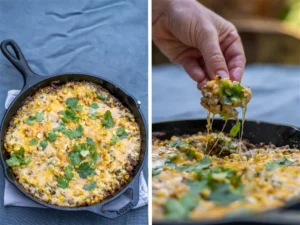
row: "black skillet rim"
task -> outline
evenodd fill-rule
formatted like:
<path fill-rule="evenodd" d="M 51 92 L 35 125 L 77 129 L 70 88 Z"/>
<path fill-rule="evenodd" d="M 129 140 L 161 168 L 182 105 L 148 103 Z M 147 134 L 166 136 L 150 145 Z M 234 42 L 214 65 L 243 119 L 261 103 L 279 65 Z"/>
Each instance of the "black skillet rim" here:
<path fill-rule="evenodd" d="M 38 199 L 33 196 L 24 190 L 24 188 L 16 181 L 14 181 L 8 176 L 7 171 L 9 169 L 6 165 L 2 154 L 0 156 L 4 174 L 6 179 L 12 184 L 23 194 L 30 199 L 39 204 L 53 209 L 68 211 L 94 211 L 90 209 L 93 207 L 104 205 L 111 202 L 123 194 L 128 188 L 139 180 L 139 176 L 142 171 L 145 164 L 145 160 L 147 159 L 148 149 L 147 142 L 148 144 L 148 134 L 147 125 L 139 104 L 135 97 L 127 92 L 118 85 L 108 79 L 105 79 L 100 76 L 90 74 L 78 73 L 69 73 L 61 74 L 50 76 L 45 76 L 37 75 L 38 82 L 36 82 L 28 87 L 24 87 L 19 94 L 13 101 L 5 112 L 1 122 L 1 134 L 3 131 L 3 125 L 8 113 L 11 108 L 22 94 L 26 91 L 28 91 L 33 88 L 48 80 L 53 80 L 58 79 L 60 82 L 59 77 L 65 76 L 78 75 L 87 77 L 98 80 L 100 84 L 104 81 L 110 84 L 117 90 L 119 89 L 123 94 L 134 102 L 137 110 L 142 121 L 143 128 L 145 132 L 145 151 L 143 159 L 139 162 L 140 166 L 133 177 L 132 177 L 131 181 L 126 184 L 116 192 L 112 195 L 103 201 L 88 206 L 72 207 L 66 207 L 49 204 Z M 4 140 L 1 140 L 0 149 L 3 148 Z M 29 97 L 33 95 L 37 90 L 27 96 L 24 100 Z M 49 83 L 43 87 L 50 86 L 51 81 Z M 85 79 L 81 79 L 79 80 L 86 81 Z M 71 79 L 67 81 L 75 81 Z M 110 92 L 107 88 L 103 87 L 108 91 Z M 115 97 L 120 101 L 116 96 L 112 94 Z"/>

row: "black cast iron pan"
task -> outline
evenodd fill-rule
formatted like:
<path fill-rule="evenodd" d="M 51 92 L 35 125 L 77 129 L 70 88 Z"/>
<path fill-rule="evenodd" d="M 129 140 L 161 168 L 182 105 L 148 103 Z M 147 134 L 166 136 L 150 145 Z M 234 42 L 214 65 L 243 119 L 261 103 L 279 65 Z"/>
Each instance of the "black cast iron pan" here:
<path fill-rule="evenodd" d="M 192 221 L 154 221 L 153 225 L 202 225 L 206 224 L 213 225 L 221 224 L 226 225 L 239 225 L 237 224 L 250 225 L 275 224 L 277 225 L 300 224 L 300 212 L 295 210 L 300 210 L 300 202 L 295 200 L 289 202 L 283 207 L 263 213 L 227 218 L 221 220 L 199 221 L 200 222 Z M 250 143 L 257 144 L 263 143 L 267 144 L 271 143 L 277 146 L 281 146 L 288 145 L 295 148 L 300 148 L 300 132 L 299 128 L 285 125 L 254 121 L 245 121 L 243 139 L 247 139 Z M 200 131 L 205 132 L 207 121 L 204 119 L 187 120 L 171 121 L 156 123 L 152 124 L 152 132 L 155 137 L 161 139 L 168 139 L 175 135 L 194 134 Z M 217 132 L 222 130 L 224 124 L 223 120 L 215 119 L 213 123 L 213 131 Z M 228 122 L 224 132 L 229 133 L 230 130 L 235 123 L 235 121 L 228 121 Z"/>
<path fill-rule="evenodd" d="M 142 170 L 147 154 L 147 133 L 146 126 L 140 107 L 140 103 L 136 101 L 134 97 L 125 92 L 121 88 L 109 81 L 100 77 L 87 74 L 72 73 L 68 74 L 62 74 L 51 76 L 41 76 L 36 74 L 31 70 L 18 45 L 12 40 L 4 40 L 1 44 L 1 48 L 2 52 L 11 63 L 17 68 L 24 78 L 24 85 L 20 94 L 15 99 L 7 110 L 1 124 L 0 138 L 1 160 L 4 170 L 5 177 L 25 195 L 32 200 L 44 206 L 55 209 L 70 211 L 90 211 L 110 219 L 116 218 L 125 213 L 137 205 L 139 198 L 139 176 Z M 61 207 L 45 203 L 27 193 L 20 185 L 17 181 L 11 169 L 6 165 L 5 160 L 9 157 L 4 148 L 4 137 L 9 125 L 9 123 L 25 99 L 32 95 L 40 89 L 50 85 L 53 81 L 57 85 L 65 83 L 70 81 L 86 81 L 93 82 L 100 85 L 109 91 L 113 95 L 122 102 L 123 105 L 128 108 L 135 117 L 140 129 L 141 135 L 141 146 L 139 162 L 134 171 L 134 175 L 130 183 L 123 187 L 123 189 L 104 201 L 94 205 L 74 208 Z M 9 51 L 8 46 L 12 48 L 14 55 Z"/>

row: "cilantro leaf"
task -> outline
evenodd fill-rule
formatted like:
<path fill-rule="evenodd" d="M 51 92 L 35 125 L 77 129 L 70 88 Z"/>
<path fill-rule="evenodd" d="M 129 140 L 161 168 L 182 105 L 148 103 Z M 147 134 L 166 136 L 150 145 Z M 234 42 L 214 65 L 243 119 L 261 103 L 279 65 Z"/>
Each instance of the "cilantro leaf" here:
<path fill-rule="evenodd" d="M 161 168 L 152 168 L 152 176 L 156 176 L 160 174 L 162 170 Z"/>
<path fill-rule="evenodd" d="M 189 180 L 188 179 L 187 184 L 190 188 L 190 192 L 193 194 L 195 194 L 195 195 L 200 193 L 201 191 L 202 190 L 207 187 L 207 182 L 206 180 L 200 181 L 195 181 Z"/>
<path fill-rule="evenodd" d="M 31 158 L 29 157 L 24 158 L 24 151 L 25 151 L 23 147 L 20 147 L 19 151 L 15 152 L 12 153 L 10 159 L 7 159 L 6 162 L 9 167 L 24 165 L 26 165 L 30 162 Z"/>
<path fill-rule="evenodd" d="M 166 218 L 170 220 L 183 220 L 188 218 L 188 214 L 187 210 L 178 200 L 171 198 L 169 199 L 168 199 L 165 205 Z"/>
<path fill-rule="evenodd" d="M 114 122 L 110 111 L 108 110 L 107 110 L 104 115 L 103 119 L 102 120 L 102 125 L 106 128 L 110 128 L 114 127 Z"/>
<path fill-rule="evenodd" d="M 98 117 L 98 113 L 92 113 L 94 114 L 90 114 L 89 117 L 90 118 L 93 120 L 96 120 Z"/>
<path fill-rule="evenodd" d="M 71 181 L 64 176 L 59 176 L 57 179 L 58 184 L 56 185 L 59 187 L 63 189 L 65 189 L 69 187 L 69 181 Z"/>
<path fill-rule="evenodd" d="M 100 156 L 95 149 L 90 149 L 90 153 L 88 157 L 88 159 L 91 163 L 95 163 L 96 161 L 100 159 Z"/>
<path fill-rule="evenodd" d="M 209 197 L 209 199 L 218 205 L 227 205 L 235 201 L 243 199 L 242 195 L 240 195 L 236 194 L 231 191 L 230 192 L 230 187 L 229 185 L 224 183 L 220 183 L 212 192 Z"/>
<path fill-rule="evenodd" d="M 63 114 L 62 121 L 65 123 L 67 123 L 71 121 L 76 122 L 80 121 L 79 120 L 79 119 L 73 111 L 69 109 L 65 109 L 67 110 L 61 112 L 62 116 Z"/>
<path fill-rule="evenodd" d="M 48 142 L 46 140 L 42 140 L 40 143 L 40 148 L 41 146 L 42 150 L 45 150 L 46 146 L 47 148 Z"/>
<path fill-rule="evenodd" d="M 110 145 L 115 145 L 119 140 L 118 136 L 114 135 L 111 139 L 110 141 Z"/>
<path fill-rule="evenodd" d="M 66 129 L 61 132 L 66 136 L 71 139 L 76 139 L 82 137 L 83 133 L 83 128 L 80 124 L 75 130 L 70 129 Z"/>
<path fill-rule="evenodd" d="M 93 140 L 92 138 L 88 137 L 85 139 L 87 140 L 87 144 L 91 146 L 96 146 L 96 144 Z"/>
<path fill-rule="evenodd" d="M 101 94 L 98 94 L 98 99 L 102 100 L 102 101 L 106 100 L 107 96 L 103 93 L 99 93 Z"/>
<path fill-rule="evenodd" d="M 87 162 L 82 162 L 84 163 L 81 163 L 79 167 L 76 170 L 80 177 L 84 179 L 85 179 L 89 176 L 94 174 L 94 169 L 92 167 L 91 168 Z"/>
<path fill-rule="evenodd" d="M 25 121 L 25 123 L 29 125 L 33 125 L 34 124 L 36 120 L 36 116 L 29 116 Z"/>
<path fill-rule="evenodd" d="M 68 165 L 65 169 L 64 171 L 65 175 L 66 178 L 70 180 L 73 178 L 74 174 L 73 175 L 73 170 L 71 165 Z"/>
<path fill-rule="evenodd" d="M 84 185 L 83 188 L 83 189 L 87 191 L 91 191 L 98 187 L 96 182 L 95 181 L 91 181 L 90 183 Z"/>
<path fill-rule="evenodd" d="M 185 194 L 184 194 L 180 200 L 180 202 L 188 211 L 189 209 L 189 211 L 194 209 L 198 204 L 198 200 L 199 200 L 197 196 L 198 195 L 190 194 L 192 193 L 187 193 Z"/>
<path fill-rule="evenodd" d="M 182 198 L 178 200 L 173 198 L 168 199 L 165 205 L 166 217 L 167 219 L 176 220 L 183 220 L 188 218 L 189 217 L 189 213 L 198 205 L 198 196 L 190 193 L 186 193 Z"/>
<path fill-rule="evenodd" d="M 230 136 L 233 137 L 237 137 L 235 136 L 239 133 L 240 129 L 241 126 L 239 121 L 237 120 L 235 125 L 234 125 L 230 131 Z"/>
<path fill-rule="evenodd" d="M 70 108 L 76 111 L 81 111 L 83 107 L 82 105 L 77 105 L 79 101 L 78 99 L 73 97 L 74 98 L 68 98 L 66 101 L 66 105 Z"/>
<path fill-rule="evenodd" d="M 70 160 L 70 164 L 73 165 L 78 165 L 81 161 L 81 156 L 79 151 L 73 151 L 69 152 L 68 156 Z"/>
<path fill-rule="evenodd" d="M 176 167 L 177 170 L 182 171 L 186 171 L 188 172 L 193 171 L 197 172 L 203 170 L 201 169 L 208 168 L 210 166 L 211 162 L 211 161 L 208 156 L 204 156 L 199 162 L 193 165 L 185 165 L 178 167 Z"/>
<path fill-rule="evenodd" d="M 56 141 L 57 137 L 54 131 L 52 131 L 50 132 L 45 134 L 46 138 L 51 142 L 52 142 Z"/>
<path fill-rule="evenodd" d="M 293 162 L 289 160 L 285 157 L 285 156 L 277 160 L 275 160 L 271 162 L 266 163 L 265 167 L 267 171 L 271 171 L 277 168 L 278 167 L 284 167 L 288 166 L 293 165 Z"/>
<path fill-rule="evenodd" d="M 190 149 L 189 151 L 188 149 L 188 152 L 186 154 L 187 157 L 192 160 L 192 159 L 196 159 L 196 152 L 195 151 Z"/>
<path fill-rule="evenodd" d="M 58 131 L 59 132 L 63 131 L 66 127 L 65 123 L 63 122 L 59 122 L 59 126 L 53 129 L 53 131 Z"/>
<path fill-rule="evenodd" d="M 39 144 L 38 143 L 38 142 L 37 138 L 34 138 L 30 140 L 29 145 L 31 146 Z"/>
<path fill-rule="evenodd" d="M 10 158 L 6 160 L 6 162 L 9 167 L 20 166 L 21 164 L 21 160 L 17 157 L 15 153 L 12 153 Z"/>
<path fill-rule="evenodd" d="M 44 115 L 42 113 L 38 112 L 36 114 L 36 121 L 40 123 L 42 123 L 44 119 Z"/>
<path fill-rule="evenodd" d="M 117 129 L 116 134 L 119 138 L 119 139 L 123 139 L 127 137 L 128 135 L 128 134 L 123 126 L 121 127 L 120 127 Z"/>
<path fill-rule="evenodd" d="M 188 149 L 189 147 L 190 146 L 186 143 L 180 140 L 176 140 L 168 144 L 168 146 L 173 147 L 179 149 Z"/>
<path fill-rule="evenodd" d="M 80 153 L 82 157 L 87 157 L 85 156 L 89 155 L 90 151 L 89 153 L 89 150 L 81 150 Z"/>
<path fill-rule="evenodd" d="M 90 107 L 94 109 L 98 109 L 99 107 L 97 103 L 95 102 L 91 104 Z"/>

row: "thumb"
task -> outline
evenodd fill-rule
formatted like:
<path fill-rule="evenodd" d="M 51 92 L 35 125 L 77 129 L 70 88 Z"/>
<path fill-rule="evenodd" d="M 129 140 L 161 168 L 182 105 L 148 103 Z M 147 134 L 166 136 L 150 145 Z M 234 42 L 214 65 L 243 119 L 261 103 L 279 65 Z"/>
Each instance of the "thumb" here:
<path fill-rule="evenodd" d="M 215 76 L 218 75 L 222 77 L 222 78 L 229 77 L 228 69 L 227 66 L 226 61 L 221 50 L 218 38 L 218 36 L 216 31 L 209 31 L 211 32 L 207 32 L 207 34 L 202 36 L 204 38 L 199 43 L 198 47 L 203 57 L 208 74 L 210 79 L 214 79 Z"/>

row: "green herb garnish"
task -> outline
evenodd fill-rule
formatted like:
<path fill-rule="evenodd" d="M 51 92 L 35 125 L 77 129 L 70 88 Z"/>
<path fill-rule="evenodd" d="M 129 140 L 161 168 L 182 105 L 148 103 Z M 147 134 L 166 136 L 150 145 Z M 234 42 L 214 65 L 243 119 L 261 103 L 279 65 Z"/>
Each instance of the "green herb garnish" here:
<path fill-rule="evenodd" d="M 75 112 L 69 109 L 67 109 L 61 112 L 62 116 L 63 114 L 62 121 L 65 123 L 69 123 L 70 121 L 77 122 L 79 121 L 79 119 L 76 115 Z"/>
<path fill-rule="evenodd" d="M 166 202 L 165 207 L 166 214 L 166 218 L 170 220 L 183 220 L 188 218 L 189 216 L 189 214 L 198 204 L 199 199 L 197 195 L 194 195 L 190 193 L 186 193 L 182 198 L 178 200 L 173 198 L 171 198 Z"/>
<path fill-rule="evenodd" d="M 93 120 L 96 120 L 98 117 L 98 113 L 93 113 L 95 114 L 90 114 L 89 117 L 90 118 Z"/>
<path fill-rule="evenodd" d="M 102 101 L 106 100 L 107 96 L 103 93 L 99 93 L 101 94 L 98 94 L 98 99 L 102 100 Z"/>
<path fill-rule="evenodd" d="M 36 116 L 29 116 L 25 121 L 25 123 L 29 125 L 33 125 L 34 124 L 36 120 Z"/>
<path fill-rule="evenodd" d="M 44 119 L 44 115 L 42 113 L 38 112 L 36 114 L 36 121 L 40 123 L 42 123 Z"/>
<path fill-rule="evenodd" d="M 76 129 L 72 130 L 73 129 L 68 129 L 62 130 L 62 133 L 66 136 L 71 139 L 76 139 L 82 137 L 83 133 L 83 128 L 80 124 Z"/>
<path fill-rule="evenodd" d="M 77 98 L 70 98 L 66 100 L 66 105 L 70 108 L 76 111 L 81 111 L 83 107 L 82 105 L 77 105 L 79 101 Z"/>
<path fill-rule="evenodd" d="M 90 183 L 84 185 L 83 188 L 83 189 L 87 191 L 91 191 L 98 187 L 96 182 L 95 181 L 91 181 Z"/>
<path fill-rule="evenodd" d="M 189 147 L 190 146 L 186 143 L 180 140 L 176 140 L 168 144 L 168 146 L 176 148 L 181 150 L 182 149 L 188 149 Z"/>
<path fill-rule="evenodd" d="M 110 111 L 108 110 L 107 110 L 104 115 L 103 119 L 102 120 L 102 124 L 105 128 L 109 129 L 107 128 L 110 128 L 114 127 L 114 122 Z"/>
<path fill-rule="evenodd" d="M 115 145 L 119 140 L 118 136 L 114 135 L 111 139 L 110 141 L 110 145 Z"/>
<path fill-rule="evenodd" d="M 237 137 L 235 136 L 239 133 L 240 129 L 241 126 L 239 121 L 237 120 L 235 125 L 234 125 L 230 131 L 230 136 L 233 137 Z"/>
<path fill-rule="evenodd" d="M 37 138 L 34 138 L 30 140 L 29 145 L 31 146 L 39 144 L 38 143 L 38 142 Z"/>
<path fill-rule="evenodd" d="M 10 158 L 7 160 L 6 161 L 7 165 L 10 167 L 18 166 L 22 165 L 26 165 L 30 162 L 31 158 L 29 157 L 24 157 L 24 151 L 25 151 L 23 147 L 20 147 L 19 151 L 15 152 L 12 153 Z"/>
<path fill-rule="evenodd" d="M 47 148 L 48 142 L 46 140 L 42 140 L 40 143 L 40 148 L 41 146 L 42 150 L 45 150 L 46 146 Z"/>
<path fill-rule="evenodd" d="M 271 162 L 266 163 L 265 167 L 267 171 L 271 171 L 277 168 L 278 167 L 286 167 L 294 164 L 293 163 L 293 162 L 289 160 L 285 157 L 285 156 L 277 160 L 275 160 Z"/>
<path fill-rule="evenodd" d="M 52 131 L 50 132 L 45 134 L 46 138 L 51 142 L 52 142 L 56 141 L 57 137 L 54 131 Z"/>
<path fill-rule="evenodd" d="M 116 132 L 116 135 L 120 138 L 118 139 L 123 139 L 127 137 L 128 135 L 128 134 L 125 129 L 124 127 L 119 127 Z"/>
<path fill-rule="evenodd" d="M 93 103 L 89 106 L 94 109 L 98 109 L 99 108 L 98 104 L 94 102 L 95 103 Z"/>
<path fill-rule="evenodd" d="M 90 167 L 90 165 L 86 162 L 82 162 L 84 163 L 81 163 L 79 167 L 77 168 L 79 169 L 76 169 L 77 172 L 81 178 L 85 179 L 89 176 L 93 175 L 94 173 L 94 168 Z"/>

